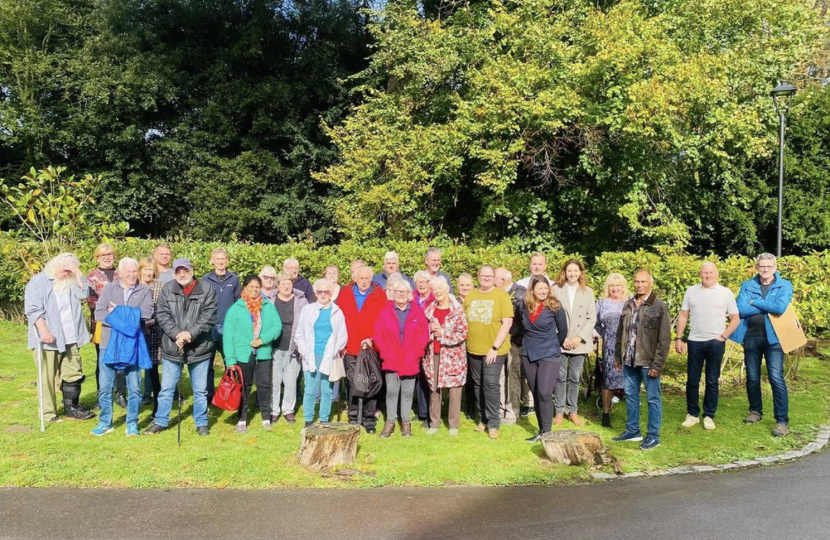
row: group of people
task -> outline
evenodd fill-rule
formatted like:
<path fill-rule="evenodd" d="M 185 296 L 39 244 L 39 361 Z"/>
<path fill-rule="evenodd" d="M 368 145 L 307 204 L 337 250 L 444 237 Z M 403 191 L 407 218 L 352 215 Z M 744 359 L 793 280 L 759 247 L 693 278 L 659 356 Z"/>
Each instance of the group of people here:
<path fill-rule="evenodd" d="M 535 413 L 539 430 L 527 441 L 538 442 L 545 433 L 567 421 L 579 427 L 585 423 L 577 411 L 581 374 L 596 339 L 602 340 L 601 370 L 602 426 L 610 428 L 613 395 L 625 392 L 627 423 L 616 441 L 638 441 L 645 450 L 659 446 L 662 409 L 660 377 L 672 344 L 678 354 L 688 350 L 687 415 L 682 425 L 688 429 L 701 422 L 699 384 L 705 371 L 702 427 L 714 430 L 720 368 L 727 338 L 744 344 L 749 404 L 748 424 L 760 422 L 763 412 L 760 385 L 761 358 L 765 357 L 773 394 L 776 436 L 787 435 L 787 389 L 783 373 L 783 353 L 768 316 L 784 313 L 792 298 L 792 285 L 777 273 L 775 256 L 765 253 L 756 258 L 757 275 L 743 284 L 737 299 L 728 288 L 719 285 L 716 264 L 702 264 L 699 283 L 686 290 L 673 339 L 669 306 L 654 293 L 654 277 L 645 269 L 633 274 L 633 296 L 623 275 L 609 274 L 599 300 L 588 285 L 582 261 L 567 259 L 556 276 L 549 277 L 544 253 L 530 256 L 530 276 L 515 283 L 509 270 L 485 265 L 478 269 L 478 288 L 466 272 L 453 281 L 441 269 L 441 251 L 430 247 L 424 257 L 424 268 L 411 278 L 401 272 L 398 254 L 388 251 L 378 274 L 362 260 L 351 262 L 349 283 L 340 283 L 340 268 L 330 265 L 313 284 L 301 274 L 298 260 L 286 259 L 280 272 L 270 265 L 243 279 L 228 270 L 228 253 L 220 247 L 211 253 L 212 271 L 197 279 L 190 259 L 174 257 L 165 243 L 143 260 L 122 257 L 116 267 L 114 247 L 103 243 L 94 251 L 97 267 L 84 277 L 77 257 L 69 252 L 56 256 L 26 286 L 25 310 L 29 323 L 28 343 L 45 377 L 40 387 L 45 421 L 60 422 L 53 381 L 60 376 L 65 418 L 88 421 L 96 416 L 79 403 L 84 375 L 79 348 L 92 340 L 97 346 L 98 423 L 90 433 L 99 437 L 113 431 L 113 403 L 126 409 L 126 436 L 138 436 L 139 406 L 152 404 L 152 422 L 143 433 L 153 435 L 167 429 L 183 369 L 189 369 L 193 398 L 193 416 L 197 433 L 208 436 L 208 407 L 214 392 L 214 363 L 219 352 L 225 367 L 240 366 L 244 386 L 235 431 L 246 433 L 254 384 L 264 430 L 282 418 L 294 424 L 301 394 L 304 426 L 330 421 L 333 405 L 345 391 L 349 422 L 376 433 L 381 404 L 386 406 L 380 437 L 391 438 L 399 424 L 401 436 L 410 438 L 414 413 L 429 436 L 440 432 L 446 390 L 448 435 L 458 435 L 463 400 L 467 417 L 477 420 L 475 430 L 498 440 L 500 427 Z M 375 396 L 353 396 L 361 353 L 373 352 L 383 376 L 383 387 Z M 644 385 L 648 406 L 646 438 L 640 427 L 640 391 Z M 81 305 L 89 305 L 91 324 L 88 328 Z M 342 370 L 346 377 L 336 383 L 329 377 Z"/>

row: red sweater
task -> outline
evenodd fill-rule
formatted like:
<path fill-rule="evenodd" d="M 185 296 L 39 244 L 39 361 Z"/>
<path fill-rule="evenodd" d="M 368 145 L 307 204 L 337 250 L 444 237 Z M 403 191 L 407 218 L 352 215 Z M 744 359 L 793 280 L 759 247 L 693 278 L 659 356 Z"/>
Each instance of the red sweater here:
<path fill-rule="evenodd" d="M 357 356 L 360 352 L 362 340 L 373 337 L 374 327 L 379 312 L 388 300 L 385 291 L 374 283 L 372 283 L 367 297 L 361 310 L 358 310 L 354 294 L 354 282 L 341 289 L 336 303 L 344 313 L 348 338 L 346 348 L 346 354 Z"/>
<path fill-rule="evenodd" d="M 424 312 L 415 302 L 410 302 L 410 309 L 404 325 L 403 342 L 400 337 L 400 325 L 394 302 L 389 301 L 380 312 L 375 325 L 374 343 L 381 357 L 383 371 L 395 372 L 401 377 L 419 374 L 421 361 L 425 354 L 425 350 L 429 340 L 429 334 L 428 321 Z"/>

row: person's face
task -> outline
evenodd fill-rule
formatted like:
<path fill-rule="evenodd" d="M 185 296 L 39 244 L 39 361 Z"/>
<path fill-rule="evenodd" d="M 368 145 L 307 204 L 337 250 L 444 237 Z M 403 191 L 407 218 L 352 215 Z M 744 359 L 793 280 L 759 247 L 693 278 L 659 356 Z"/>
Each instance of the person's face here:
<path fill-rule="evenodd" d="M 365 269 L 358 270 L 356 277 L 356 283 L 360 291 L 364 292 L 369 289 L 372 281 L 373 273 L 367 268 L 363 268 Z"/>
<path fill-rule="evenodd" d="M 482 268 L 479 273 L 478 276 L 480 287 L 484 291 L 491 289 L 494 285 L 494 270 L 487 268 Z"/>
<path fill-rule="evenodd" d="M 431 273 L 435 274 L 440 270 L 441 264 L 441 254 L 430 254 L 425 260 L 427 268 L 429 269 Z"/>
<path fill-rule="evenodd" d="M 285 297 L 289 296 L 293 294 L 293 282 L 289 280 L 284 279 L 278 283 L 277 286 L 279 294 Z"/>
<path fill-rule="evenodd" d="M 169 264 L 172 257 L 171 249 L 164 247 L 159 247 L 154 252 L 154 258 L 157 263 L 165 268 Z"/>
<path fill-rule="evenodd" d="M 256 298 L 260 293 L 262 287 L 259 281 L 253 280 L 244 287 L 243 291 L 247 298 Z"/>
<path fill-rule="evenodd" d="M 494 282 L 496 287 L 504 289 L 508 283 L 506 276 L 503 272 L 496 272 Z"/>
<path fill-rule="evenodd" d="M 647 296 L 651 291 L 653 285 L 650 278 L 648 274 L 644 272 L 642 272 L 635 275 L 634 280 L 634 287 L 636 292 L 638 296 Z"/>
<path fill-rule="evenodd" d="M 66 259 L 61 260 L 57 266 L 55 272 L 55 278 L 58 280 L 66 279 L 73 275 L 76 265 L 73 260 L 69 258 L 64 258 Z"/>
<path fill-rule="evenodd" d="M 574 286 L 577 284 L 582 273 L 578 265 L 574 264 L 571 264 L 566 267 L 566 280 L 569 285 Z"/>
<path fill-rule="evenodd" d="M 444 301 L 448 296 L 449 292 L 447 288 L 441 287 L 437 287 L 439 288 L 433 289 L 433 294 L 435 298 L 436 302 L 440 303 Z"/>
<path fill-rule="evenodd" d="M 530 265 L 530 271 L 532 276 L 543 275 L 546 269 L 546 259 L 540 256 L 536 256 L 531 258 Z"/>
<path fill-rule="evenodd" d="M 365 265 L 363 261 L 358 260 L 354 261 L 350 264 L 350 276 L 352 281 L 355 282 L 357 281 L 357 277 L 356 272 L 360 267 Z"/>
<path fill-rule="evenodd" d="M 468 293 L 472 290 L 474 285 L 472 279 L 467 277 L 463 277 L 458 279 L 458 284 L 459 294 L 462 298 L 467 296 Z"/>
<path fill-rule="evenodd" d="M 393 299 L 396 305 L 402 307 L 410 300 L 411 296 L 411 291 L 406 287 L 398 283 L 393 290 Z"/>
<path fill-rule="evenodd" d="M 132 287 L 137 283 L 138 277 L 138 266 L 134 264 L 127 264 L 122 268 L 120 272 L 122 284 L 128 287 Z"/>
<path fill-rule="evenodd" d="M 609 284 L 609 297 L 614 300 L 618 300 L 622 298 L 623 293 L 623 289 L 622 285 L 618 282 L 613 282 Z"/>
<path fill-rule="evenodd" d="M 329 280 L 333 283 L 339 283 L 340 274 L 338 269 L 334 267 L 331 267 L 326 270 L 324 277 Z"/>
<path fill-rule="evenodd" d="M 332 289 L 331 284 L 327 283 L 316 290 L 315 292 L 318 301 L 323 307 L 327 307 L 331 303 Z"/>
<path fill-rule="evenodd" d="M 226 270 L 228 263 L 228 256 L 222 253 L 216 253 L 211 258 L 211 263 L 216 271 L 222 272 Z"/>
<path fill-rule="evenodd" d="M 260 288 L 266 291 L 271 291 L 277 286 L 276 279 L 276 275 L 272 274 L 262 274 L 258 277 L 260 277 L 262 284 Z M 284 280 L 289 284 L 293 285 L 293 281 Z"/>
<path fill-rule="evenodd" d="M 544 282 L 540 282 L 535 285 L 533 289 L 533 293 L 538 302 L 544 302 L 548 297 L 550 292 L 548 284 Z"/>
<path fill-rule="evenodd" d="M 114 264 L 114 252 L 110 250 L 106 250 L 98 255 L 97 261 L 99 268 L 105 269 L 109 269 L 113 268 Z"/>
<path fill-rule="evenodd" d="M 756 269 L 760 275 L 761 279 L 768 280 L 772 279 L 777 269 L 777 264 L 769 259 L 765 259 L 760 261 L 756 264 Z"/>
<path fill-rule="evenodd" d="M 700 274 L 701 282 L 704 287 L 711 287 L 717 284 L 719 274 L 718 269 L 714 266 L 710 265 L 706 265 L 701 268 Z"/>
<path fill-rule="evenodd" d="M 284 269 L 287 274 L 293 279 L 297 278 L 299 274 L 299 264 L 295 262 L 289 262 L 284 264 Z"/>
<path fill-rule="evenodd" d="M 174 270 L 174 278 L 176 282 L 183 287 L 190 285 L 193 280 L 193 270 L 188 269 L 184 267 L 179 267 Z"/>
<path fill-rule="evenodd" d="M 398 272 L 399 268 L 399 259 L 388 259 L 384 261 L 384 270 L 386 271 L 387 275 L 391 275 L 393 273 Z"/>
<path fill-rule="evenodd" d="M 428 279 L 423 277 L 419 277 L 419 278 L 415 280 L 416 288 L 417 291 L 420 295 L 425 296 L 429 293 L 429 284 Z"/>
<path fill-rule="evenodd" d="M 155 279 L 155 274 L 152 266 L 144 266 L 140 271 L 140 276 L 141 282 L 147 284 L 152 283 Z"/>

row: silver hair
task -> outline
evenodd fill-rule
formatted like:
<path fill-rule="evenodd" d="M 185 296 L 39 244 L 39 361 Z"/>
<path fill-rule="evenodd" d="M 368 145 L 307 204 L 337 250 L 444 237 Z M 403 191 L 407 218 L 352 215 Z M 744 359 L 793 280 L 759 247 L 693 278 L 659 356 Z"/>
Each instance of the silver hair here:
<path fill-rule="evenodd" d="M 716 269 L 717 269 L 717 265 L 713 262 L 709 261 L 704 261 L 701 266 L 701 270 L 704 268 L 708 267 L 712 267 Z"/>
<path fill-rule="evenodd" d="M 127 264 L 134 264 L 138 268 L 139 264 L 137 260 L 133 258 L 125 257 L 120 260 L 118 266 L 118 271 L 120 275 Z"/>
<path fill-rule="evenodd" d="M 299 262 L 297 259 L 293 258 L 289 258 L 284 261 L 283 266 L 284 266 L 290 263 L 293 263 L 299 266 Z"/>
<path fill-rule="evenodd" d="M 771 260 L 777 267 L 776 256 L 770 253 L 766 252 L 765 253 L 761 253 L 756 259 L 756 264 L 760 263 L 760 261 L 765 260 Z"/>
<path fill-rule="evenodd" d="M 410 283 L 398 274 L 400 276 L 396 279 L 387 281 L 387 290 L 391 289 L 391 288 L 396 286 L 403 285 L 410 292 L 412 292 L 412 287 Z"/>
<path fill-rule="evenodd" d="M 260 278 L 262 277 L 264 273 L 269 272 L 267 273 L 272 274 L 276 275 L 277 273 L 276 269 L 273 266 L 269 265 L 264 265 L 258 274 Z"/>
<path fill-rule="evenodd" d="M 53 258 L 45 264 L 44 270 L 49 278 L 54 278 L 57 267 L 63 260 L 67 259 L 71 259 L 75 264 L 79 266 L 80 262 L 78 258 L 75 254 L 69 252 L 65 252 L 58 255 Z"/>
<path fill-rule="evenodd" d="M 449 291 L 450 284 L 444 276 L 439 275 L 431 279 L 429 283 L 430 286 L 433 291 L 437 288 L 442 290 Z"/>
<path fill-rule="evenodd" d="M 221 254 L 222 254 L 228 257 L 228 253 L 225 249 L 221 247 L 216 247 L 218 248 L 213 249 L 211 253 L 211 259 L 214 255 Z"/>
<path fill-rule="evenodd" d="M 399 261 L 399 257 L 397 253 L 394 251 L 388 251 L 384 256 L 384 261 L 390 260 L 394 260 Z"/>
<path fill-rule="evenodd" d="M 431 247 L 426 250 L 425 256 L 425 260 L 429 258 L 430 256 L 431 255 L 436 254 L 440 256 L 441 256 L 442 253 L 440 249 L 435 247 Z"/>
<path fill-rule="evenodd" d="M 331 288 L 331 283 L 328 279 L 324 278 L 320 278 L 314 282 L 312 287 L 313 287 L 314 292 L 316 293 L 319 287 L 323 285 L 327 285 Z"/>
<path fill-rule="evenodd" d="M 510 272 L 507 268 L 501 267 L 497 268 L 495 273 L 501 273 L 506 280 L 508 281 L 512 281 L 512 272 Z"/>
<path fill-rule="evenodd" d="M 359 274 L 361 270 L 368 269 L 371 274 L 374 275 L 374 272 L 371 266 L 365 265 L 363 265 L 355 269 L 355 277 Z"/>
<path fill-rule="evenodd" d="M 420 278 L 424 278 L 428 280 L 430 280 L 430 274 L 424 270 L 420 270 L 415 273 L 413 277 L 413 281 L 417 282 Z"/>

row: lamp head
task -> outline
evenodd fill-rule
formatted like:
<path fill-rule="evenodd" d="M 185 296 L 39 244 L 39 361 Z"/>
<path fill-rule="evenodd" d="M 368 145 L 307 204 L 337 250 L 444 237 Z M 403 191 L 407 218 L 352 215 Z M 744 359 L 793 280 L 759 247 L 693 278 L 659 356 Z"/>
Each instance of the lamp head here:
<path fill-rule="evenodd" d="M 796 87 L 782 80 L 779 85 L 774 88 L 770 93 L 773 99 L 776 110 L 779 116 L 786 115 L 792 99 L 796 92 Z"/>

